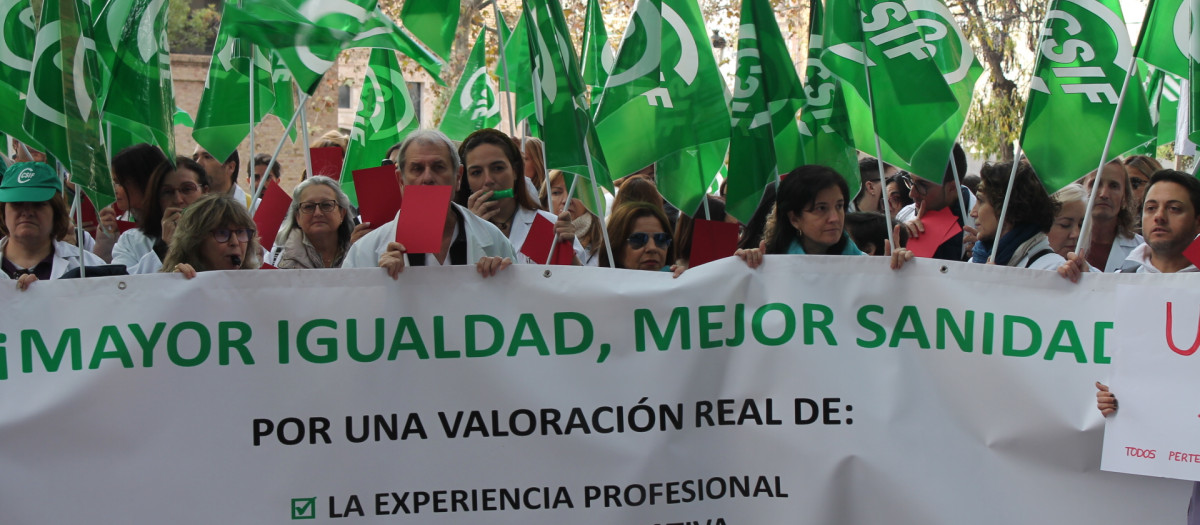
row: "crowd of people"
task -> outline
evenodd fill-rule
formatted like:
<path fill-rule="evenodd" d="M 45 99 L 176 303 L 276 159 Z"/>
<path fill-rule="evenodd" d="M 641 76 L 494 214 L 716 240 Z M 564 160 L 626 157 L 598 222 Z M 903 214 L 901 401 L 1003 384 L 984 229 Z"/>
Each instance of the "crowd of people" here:
<path fill-rule="evenodd" d="M 740 225 L 737 256 L 757 268 L 767 254 L 888 255 L 895 270 L 914 258 L 906 243 L 926 234 L 923 218 L 930 213 L 949 214 L 961 228 L 938 245 L 931 258 L 1056 271 L 1074 282 L 1085 272 L 1173 273 L 1198 271 L 1182 253 L 1199 233 L 1200 181 L 1185 173 L 1163 169 L 1155 159 L 1139 155 L 1105 164 L 1098 178 L 1094 172 L 1048 196 L 1033 168 L 1024 161 L 984 165 L 979 174 L 966 174 L 966 153 L 957 144 L 940 179 L 903 172 L 867 156 L 860 161 L 861 182 L 854 196 L 844 177 L 826 166 L 800 166 L 766 187 L 758 209 L 745 225 L 725 212 L 723 195 L 709 195 L 691 215 L 682 213 L 658 194 L 653 166 L 616 180 L 617 190 L 599 210 L 590 210 L 577 195 L 568 200 L 570 175 L 543 167 L 542 143 L 536 138 L 516 139 L 494 129 L 480 129 L 457 144 L 437 130 L 420 129 L 387 153 L 401 189 L 418 184 L 454 188 L 437 253 L 412 254 L 396 241 L 396 219 L 385 224 L 364 223 L 337 181 L 325 176 L 307 177 L 293 189 L 291 206 L 278 232 L 257 232 L 251 214 L 258 202 L 237 183 L 241 163 L 236 151 L 222 161 L 198 147 L 191 157 L 169 158 L 149 143 L 132 146 L 114 155 L 111 168 L 118 202 L 99 211 L 98 227 L 76 239 L 66 204 L 70 185 L 28 147 L 5 172 L 0 192 L 0 257 L 4 275 L 25 289 L 35 281 L 85 274 L 178 272 L 188 276 L 214 269 L 382 267 L 395 279 L 409 265 L 473 265 L 486 277 L 514 264 L 539 264 L 521 250 L 538 216 L 553 224 L 556 245 L 571 246 L 570 263 L 577 265 L 683 273 L 689 266 L 697 218 Z M 279 165 L 260 153 L 249 170 L 252 188 L 280 176 Z M 1080 238 L 1090 192 L 1097 191 L 1088 239 Z M 344 147 L 346 138 L 332 132 L 320 138 L 323 146 Z"/>

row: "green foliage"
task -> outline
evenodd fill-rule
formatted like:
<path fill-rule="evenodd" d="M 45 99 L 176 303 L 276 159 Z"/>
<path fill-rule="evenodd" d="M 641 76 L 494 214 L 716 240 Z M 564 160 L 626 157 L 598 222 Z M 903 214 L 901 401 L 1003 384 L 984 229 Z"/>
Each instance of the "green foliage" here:
<path fill-rule="evenodd" d="M 188 0 L 171 0 L 168 16 L 168 36 L 170 48 L 173 52 L 200 54 L 210 54 L 215 40 L 220 22 L 219 13 L 214 4 L 209 4 L 202 8 L 194 9 Z"/>
<path fill-rule="evenodd" d="M 973 153 L 984 158 L 1000 158 L 1012 161 L 1013 153 L 1012 143 L 1019 138 L 1022 122 L 1022 117 L 1025 101 L 1015 90 L 1006 94 L 982 96 L 978 93 L 972 104 L 962 135 L 962 141 L 972 146 Z"/>

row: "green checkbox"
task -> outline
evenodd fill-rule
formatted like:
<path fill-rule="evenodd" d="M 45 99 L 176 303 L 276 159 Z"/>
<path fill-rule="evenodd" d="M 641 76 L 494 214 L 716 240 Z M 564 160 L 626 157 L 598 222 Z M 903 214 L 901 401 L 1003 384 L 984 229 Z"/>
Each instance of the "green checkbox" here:
<path fill-rule="evenodd" d="M 312 519 L 316 519 L 316 513 L 315 504 L 316 498 L 295 498 L 291 500 L 291 520 Z"/>

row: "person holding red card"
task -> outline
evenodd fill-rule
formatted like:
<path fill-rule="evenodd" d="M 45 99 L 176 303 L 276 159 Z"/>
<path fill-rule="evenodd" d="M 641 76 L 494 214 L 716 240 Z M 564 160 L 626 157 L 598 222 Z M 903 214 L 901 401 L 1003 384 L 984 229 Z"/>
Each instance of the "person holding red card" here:
<path fill-rule="evenodd" d="M 293 191 L 292 202 L 283 228 L 278 234 L 276 245 L 283 247 L 274 264 L 277 268 L 287 269 L 337 268 L 341 266 L 351 244 L 354 226 L 348 216 L 350 208 L 349 198 L 341 189 L 337 181 L 325 176 L 319 175 L 303 180 Z"/>
<path fill-rule="evenodd" d="M 525 167 L 520 148 L 516 142 L 507 135 L 495 129 L 487 128 L 475 131 L 464 140 L 458 152 L 462 159 L 464 174 L 458 186 L 455 202 L 466 207 L 475 215 L 491 222 L 505 234 L 518 254 L 516 262 L 526 264 L 543 264 L 547 261 L 535 261 L 520 252 L 539 214 L 552 223 L 558 238 L 542 240 L 548 244 L 571 241 L 575 257 L 573 264 L 578 265 L 587 257 L 587 253 L 576 239 L 570 213 L 564 210 L 558 215 L 540 210 L 535 196 L 529 193 L 525 180 Z"/>
<path fill-rule="evenodd" d="M 475 264 L 478 272 L 486 277 L 491 276 L 511 264 L 516 254 L 504 234 L 489 222 L 476 216 L 463 207 L 450 201 L 443 225 L 441 249 L 435 253 L 409 254 L 403 245 L 395 240 L 397 236 L 397 222 L 404 209 L 393 220 L 374 229 L 352 245 L 341 267 L 348 268 L 382 267 L 395 280 L 407 265 L 445 266 Z M 452 141 L 443 133 L 435 130 L 422 129 L 409 134 L 394 153 L 397 177 L 401 188 L 420 185 L 457 187 L 461 165 Z"/>
<path fill-rule="evenodd" d="M 196 162 L 186 157 L 177 156 L 174 165 L 164 162 L 151 175 L 147 188 L 143 216 L 138 228 L 129 230 L 122 234 L 113 250 L 112 264 L 124 265 L 128 274 L 144 274 L 158 272 L 165 257 L 175 230 L 184 210 L 207 193 L 209 186 L 206 171 Z"/>

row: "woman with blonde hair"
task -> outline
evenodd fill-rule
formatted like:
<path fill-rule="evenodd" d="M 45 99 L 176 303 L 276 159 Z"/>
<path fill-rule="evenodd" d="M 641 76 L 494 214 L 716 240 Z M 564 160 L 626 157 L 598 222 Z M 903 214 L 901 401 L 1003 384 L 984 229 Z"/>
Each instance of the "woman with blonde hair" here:
<path fill-rule="evenodd" d="M 174 232 L 174 237 L 163 263 L 162 272 L 180 272 L 188 279 L 193 278 L 197 272 L 220 270 L 257 269 L 261 264 L 261 247 L 257 237 L 254 223 L 245 207 L 225 196 L 213 194 L 205 196 L 194 203 L 184 212 Z"/>

